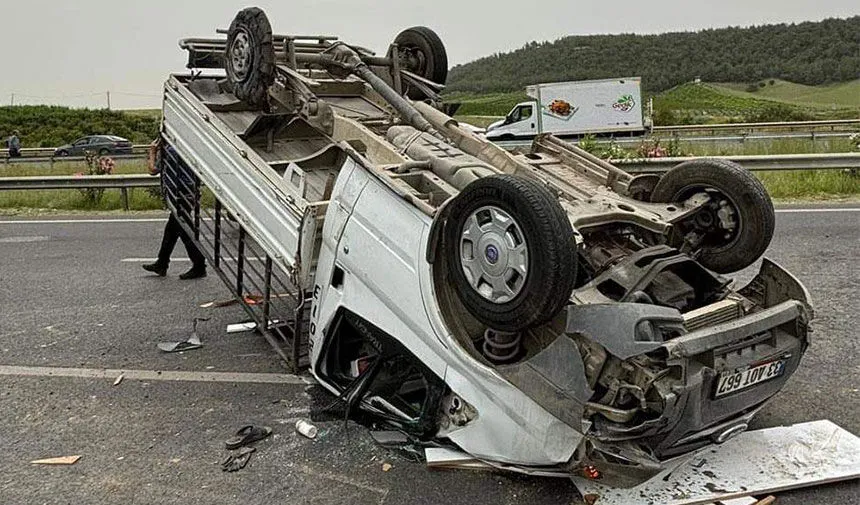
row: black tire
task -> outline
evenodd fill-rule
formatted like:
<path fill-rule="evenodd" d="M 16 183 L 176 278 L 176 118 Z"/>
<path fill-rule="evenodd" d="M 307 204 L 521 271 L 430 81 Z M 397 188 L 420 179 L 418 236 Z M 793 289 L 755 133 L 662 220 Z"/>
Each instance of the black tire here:
<path fill-rule="evenodd" d="M 69 156 L 69 152 L 66 150 L 59 150 L 57 154 L 62 157 L 66 157 Z"/>
<path fill-rule="evenodd" d="M 673 168 L 662 177 L 655 187 L 651 198 L 653 202 L 677 203 L 702 190 L 714 192 L 714 199 L 725 198 L 733 209 L 737 220 L 736 228 L 732 233 L 713 237 L 703 244 L 698 260 L 703 266 L 720 273 L 735 272 L 752 264 L 764 253 L 771 241 L 775 227 L 775 216 L 772 202 L 763 184 L 748 171 L 734 162 L 718 159 L 698 159 L 682 163 Z"/>
<path fill-rule="evenodd" d="M 479 179 L 470 184 L 449 204 L 441 245 L 441 255 L 445 259 L 455 291 L 467 310 L 479 321 L 494 329 L 513 332 L 541 324 L 551 319 L 568 303 L 576 277 L 577 264 L 574 231 L 566 214 L 555 195 L 537 181 L 510 175 L 494 175 Z M 492 301 L 473 288 L 464 271 L 461 239 L 467 222 L 473 214 L 488 206 L 500 209 L 512 217 L 522 234 L 528 256 L 526 275 L 517 295 L 503 303 Z M 503 257 L 508 261 L 507 251 Z M 489 246 L 486 253 L 489 258 Z"/>
<path fill-rule="evenodd" d="M 106 148 L 102 148 L 98 152 L 100 156 L 104 156 L 108 154 L 110 154 L 110 150 Z"/>
<path fill-rule="evenodd" d="M 398 54 L 402 68 L 439 84 L 445 84 L 448 72 L 448 62 L 446 49 L 438 35 L 431 29 L 421 26 L 417 26 L 403 30 L 395 39 L 394 43 L 398 45 Z M 419 90 L 410 89 L 407 94 L 410 98 L 417 99 L 425 98 Z"/>
<path fill-rule="evenodd" d="M 275 56 L 271 25 L 263 10 L 255 7 L 250 7 L 242 10 L 236 15 L 229 29 L 225 57 L 225 69 L 236 97 L 255 107 L 268 108 L 268 89 L 275 81 Z M 236 50 L 244 46 L 245 50 Z"/>

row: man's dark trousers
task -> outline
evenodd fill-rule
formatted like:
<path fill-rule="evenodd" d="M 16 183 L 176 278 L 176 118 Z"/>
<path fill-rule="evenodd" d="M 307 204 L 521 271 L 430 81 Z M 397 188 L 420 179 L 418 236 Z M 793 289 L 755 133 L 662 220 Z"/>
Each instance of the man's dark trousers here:
<path fill-rule="evenodd" d="M 205 267 L 205 259 L 194 243 L 192 239 L 184 232 L 174 214 L 171 212 L 164 231 L 161 247 L 158 254 L 158 264 L 167 267 L 170 261 L 170 257 L 176 244 L 178 239 L 182 240 L 188 255 L 194 267 Z"/>

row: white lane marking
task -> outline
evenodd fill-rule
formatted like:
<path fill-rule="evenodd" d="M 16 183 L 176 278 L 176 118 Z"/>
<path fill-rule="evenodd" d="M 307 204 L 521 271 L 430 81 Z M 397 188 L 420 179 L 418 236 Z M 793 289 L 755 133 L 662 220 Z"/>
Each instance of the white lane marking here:
<path fill-rule="evenodd" d="M 134 263 L 150 263 L 155 262 L 158 258 L 150 258 L 130 257 L 128 258 L 124 258 L 120 260 L 121 262 Z M 253 256 L 251 257 L 245 257 L 245 261 L 263 261 L 266 259 L 263 257 L 259 257 Z M 179 258 L 171 258 L 171 262 L 180 261 L 185 262 L 191 260 L 186 257 L 181 257 Z M 221 261 L 228 261 L 226 262 L 237 261 L 233 258 L 222 258 Z"/>
<path fill-rule="evenodd" d="M 0 237 L 0 243 L 27 243 L 45 241 L 49 241 L 51 237 L 45 236 L 14 236 L 10 237 Z"/>
<path fill-rule="evenodd" d="M 159 381 L 201 382 L 252 383 L 275 384 L 297 384 L 302 385 L 317 384 L 311 376 L 301 376 L 289 374 L 267 373 L 225 372 L 170 371 L 78 368 L 0 365 L 0 376 L 57 377 L 105 379 L 115 380 L 118 376 L 123 375 L 125 380 Z"/>
<path fill-rule="evenodd" d="M 776 209 L 775 212 L 778 213 L 810 213 L 833 212 L 860 212 L 860 208 L 813 208 L 809 209 Z"/>

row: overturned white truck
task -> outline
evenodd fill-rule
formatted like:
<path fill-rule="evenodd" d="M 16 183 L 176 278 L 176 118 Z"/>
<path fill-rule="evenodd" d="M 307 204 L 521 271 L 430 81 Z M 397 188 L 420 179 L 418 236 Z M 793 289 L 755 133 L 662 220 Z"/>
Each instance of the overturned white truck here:
<path fill-rule="evenodd" d="M 773 207 L 763 186 L 741 167 L 722 160 L 699 160 L 680 165 L 663 176 L 632 176 L 553 136 L 539 136 L 528 153 L 513 155 L 466 130 L 439 110 L 438 92 L 448 70 L 445 49 L 434 32 L 420 26 L 401 32 L 384 57 L 328 36 L 274 35 L 263 11 L 251 7 L 238 13 L 224 38 L 183 40 L 191 68 L 220 68 L 226 71 L 172 75 L 165 85 L 160 157 L 163 189 L 172 210 L 270 342 L 294 370 L 306 367 L 352 413 L 360 410 L 418 439 L 450 444 L 497 468 L 542 475 L 586 474 L 616 485 L 630 485 L 653 475 L 673 459 L 742 432 L 753 415 L 780 390 L 802 360 L 812 311 L 805 288 L 791 275 L 765 258 L 755 279 L 738 290 L 722 275 L 752 265 L 766 250 L 774 230 Z"/>

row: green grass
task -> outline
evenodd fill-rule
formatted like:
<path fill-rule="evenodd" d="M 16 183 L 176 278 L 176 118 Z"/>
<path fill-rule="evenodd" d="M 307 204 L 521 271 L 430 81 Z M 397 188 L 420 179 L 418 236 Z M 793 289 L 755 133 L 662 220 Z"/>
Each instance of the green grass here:
<path fill-rule="evenodd" d="M 679 148 L 683 155 L 692 156 L 717 156 L 750 155 L 808 154 L 819 153 L 834 153 L 851 152 L 854 147 L 848 138 L 829 138 L 815 141 L 796 139 L 776 139 L 765 141 L 754 141 L 727 143 L 695 142 L 679 142 Z"/>
<path fill-rule="evenodd" d="M 457 111 L 457 115 L 470 116 L 505 116 L 516 104 L 531 99 L 523 92 L 511 92 L 509 93 L 497 93 L 482 95 L 478 95 L 466 93 L 455 93 L 447 94 L 443 97 L 446 103 L 461 103 L 460 107 Z"/>
<path fill-rule="evenodd" d="M 687 83 L 654 95 L 655 119 L 656 124 L 677 124 L 764 121 L 782 121 L 824 119 L 847 119 L 860 117 L 860 80 L 825 86 L 807 86 L 774 79 L 774 85 L 769 84 L 753 93 L 745 91 L 747 84 L 727 83 Z M 518 103 L 530 99 L 522 92 L 481 94 L 449 93 L 443 97 L 446 102 L 462 104 L 457 111 L 458 117 L 477 126 L 485 126 L 494 120 L 505 115 Z"/>
<path fill-rule="evenodd" d="M 140 116 L 153 118 L 161 120 L 162 110 L 160 109 L 125 109 L 121 111 L 132 116 Z"/>
<path fill-rule="evenodd" d="M 747 85 L 730 84 L 688 83 L 677 86 L 654 96 L 655 124 L 774 121 L 792 121 L 822 119 L 847 119 L 858 118 L 860 102 L 860 80 L 832 86 L 806 86 L 775 80 L 775 85 L 768 85 L 754 93 L 741 90 Z"/>
<path fill-rule="evenodd" d="M 123 208 L 119 189 L 110 189 L 104 191 L 100 200 L 94 203 L 87 200 L 79 190 L 45 190 L 0 191 L 0 209 L 38 209 L 104 211 L 119 210 Z M 0 177 L 46 176 L 71 175 L 82 172 L 86 167 L 81 163 L 65 163 L 59 162 L 52 166 L 48 164 L 24 164 L 0 165 Z M 162 202 L 157 193 L 145 188 L 128 189 L 129 199 L 129 209 L 134 210 L 157 210 L 163 208 Z M 114 173 L 121 174 L 136 174 L 146 173 L 146 163 L 142 160 L 117 160 Z"/>
<path fill-rule="evenodd" d="M 832 109 L 847 108 L 860 109 L 860 79 L 849 82 L 818 86 L 809 86 L 776 79 L 765 79 L 760 82 L 766 85 L 758 88 L 754 93 L 747 90 L 748 85 L 733 83 L 717 83 L 712 85 L 727 93 L 742 97 L 760 99 L 773 100 L 806 107 Z"/>
<path fill-rule="evenodd" d="M 487 116 L 465 115 L 457 115 L 453 117 L 458 121 L 467 123 L 477 127 L 484 128 L 504 117 L 505 116 Z"/>
<path fill-rule="evenodd" d="M 814 199 L 856 197 L 860 194 L 860 177 L 838 170 L 756 172 L 774 199 Z M 678 155 L 701 156 L 756 155 L 803 153 L 850 152 L 855 148 L 847 138 L 821 140 L 779 139 L 765 142 L 726 143 L 714 144 L 703 142 L 681 142 L 677 147 Z M 76 211 L 109 211 L 122 209 L 119 190 L 106 190 L 98 204 L 91 204 L 78 190 L 47 190 L 43 191 L 10 191 L 0 192 L 0 209 L 7 213 L 24 209 Z M 0 177 L 48 175 L 72 175 L 85 169 L 82 163 L 58 163 L 52 165 L 16 164 L 5 166 L 0 164 Z M 129 191 L 130 209 L 142 211 L 163 209 L 162 202 L 158 194 L 142 188 Z M 145 160 L 118 160 L 115 173 L 123 174 L 146 173 Z M 204 205 L 212 205 L 212 195 L 207 192 L 203 198 Z M 459 117 L 459 119 L 478 125 L 475 117 Z M 662 143 L 666 144 L 669 139 L 664 139 Z"/>
<path fill-rule="evenodd" d="M 810 170 L 808 171 L 775 171 L 755 172 L 756 176 L 763 182 L 771 197 L 778 200 L 815 200 L 849 198 L 860 195 L 860 175 L 855 175 L 838 170 Z"/>

